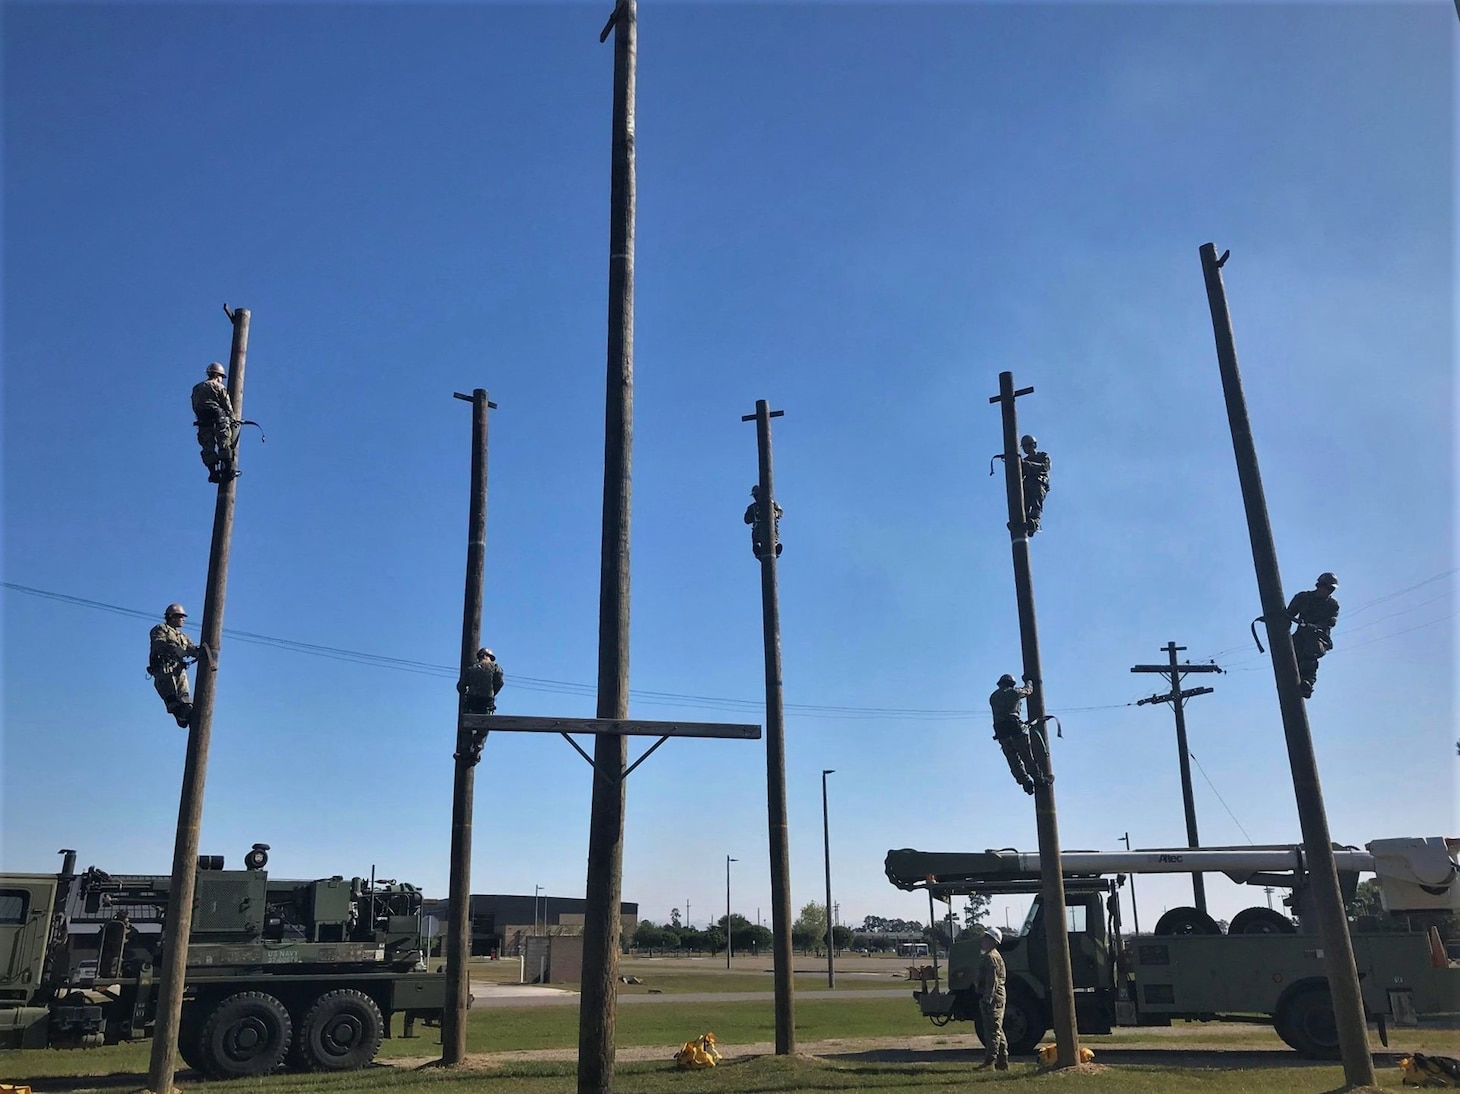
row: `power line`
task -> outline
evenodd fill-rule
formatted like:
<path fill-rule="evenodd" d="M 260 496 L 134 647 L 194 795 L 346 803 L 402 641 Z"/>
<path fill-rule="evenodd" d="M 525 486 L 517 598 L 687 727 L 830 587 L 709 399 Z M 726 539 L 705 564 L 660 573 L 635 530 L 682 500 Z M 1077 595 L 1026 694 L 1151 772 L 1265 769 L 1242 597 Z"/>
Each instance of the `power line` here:
<path fill-rule="evenodd" d="M 278 637 L 225 627 L 224 634 L 231 639 L 275 649 L 344 662 L 455 680 L 460 670 L 449 666 Z M 786 703 L 786 709 L 802 716 L 845 719 L 875 719 L 896 718 L 925 721 L 962 720 L 984 716 L 985 711 L 858 707 L 823 704 Z M 762 701 L 631 688 L 630 695 L 644 704 L 751 713 L 765 709 Z M 9 582 L 0 582 L 0 586 L 10 591 L 75 606 L 143 620 L 155 620 L 154 613 Z M 512 674 L 512 687 L 529 691 L 592 697 L 597 694 L 595 685 Z M 1082 713 L 1121 708 L 1136 705 L 1132 702 L 1067 708 L 1051 711 L 1056 714 Z"/>
<path fill-rule="evenodd" d="M 1215 795 L 1234 822 L 1248 840 L 1249 844 L 1256 843 L 1232 811 L 1213 783 L 1195 755 L 1188 750 L 1187 755 L 1195 763 Z"/>

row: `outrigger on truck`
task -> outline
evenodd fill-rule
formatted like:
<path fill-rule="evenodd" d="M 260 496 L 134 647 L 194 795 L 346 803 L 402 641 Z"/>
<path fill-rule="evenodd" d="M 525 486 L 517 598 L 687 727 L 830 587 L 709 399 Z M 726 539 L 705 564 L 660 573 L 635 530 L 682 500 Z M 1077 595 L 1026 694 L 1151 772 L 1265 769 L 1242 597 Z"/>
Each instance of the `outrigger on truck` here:
<path fill-rule="evenodd" d="M 1081 1034 L 1109 1033 L 1114 1026 L 1169 1025 L 1173 1019 L 1271 1022 L 1281 1038 L 1300 1054 L 1317 1059 L 1339 1059 L 1338 1038 L 1309 899 L 1308 873 L 1301 845 L 1193 849 L 1177 848 L 1110 852 L 1076 851 L 1062 853 L 1077 1024 Z M 1460 966 L 1449 959 L 1436 926 L 1413 922 L 1460 908 L 1460 840 L 1436 837 L 1374 840 L 1363 849 L 1337 849 L 1341 888 L 1352 899 L 1360 873 L 1376 874 L 1385 917 L 1355 917 L 1350 924 L 1365 1010 L 1387 1046 L 1387 1024 L 1414 1025 L 1422 1015 L 1455 1011 L 1460 1004 Z M 961 895 L 1033 895 L 1034 902 L 1019 934 L 999 944 L 1009 972 L 1004 1026 L 1011 1053 L 1031 1053 L 1050 1026 L 1048 974 L 1038 854 L 999 849 L 976 853 L 940 853 L 905 849 L 889 851 L 884 864 L 889 881 L 904 891 L 926 890 L 940 899 Z M 1160 917 L 1151 936 L 1128 937 L 1122 929 L 1119 890 L 1129 873 L 1217 872 L 1239 883 L 1291 889 L 1285 900 L 1296 919 L 1261 905 L 1237 912 L 1224 935 L 1215 920 L 1195 908 L 1172 908 Z M 948 958 L 947 987 L 913 992 L 922 1012 L 938 1025 L 970 1019 L 985 1042 L 974 985 L 979 944 L 976 939 L 953 943 Z"/>

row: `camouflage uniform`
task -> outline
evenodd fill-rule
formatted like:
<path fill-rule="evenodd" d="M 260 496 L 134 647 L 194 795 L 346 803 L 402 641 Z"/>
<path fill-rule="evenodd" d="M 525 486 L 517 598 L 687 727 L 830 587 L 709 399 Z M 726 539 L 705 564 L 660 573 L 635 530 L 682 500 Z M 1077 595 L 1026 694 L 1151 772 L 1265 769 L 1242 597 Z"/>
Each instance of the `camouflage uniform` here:
<path fill-rule="evenodd" d="M 221 377 L 211 377 L 194 386 L 191 395 L 192 408 L 195 415 L 202 462 L 210 469 L 209 481 L 216 482 L 232 476 L 237 435 L 237 428 L 229 395 Z"/>
<path fill-rule="evenodd" d="M 1008 1046 L 1003 1026 L 1006 997 L 1006 965 L 996 945 L 981 954 L 977 968 L 975 988 L 979 998 L 980 1015 L 983 1023 L 985 1048 L 984 1066 L 993 1065 L 1001 1070 L 1008 1067 Z"/>
<path fill-rule="evenodd" d="M 1025 454 L 1020 457 L 1028 533 L 1031 535 L 1038 531 L 1045 497 L 1049 489 L 1050 456 L 1045 452 L 1036 450 Z"/>
<path fill-rule="evenodd" d="M 753 555 L 759 560 L 763 558 L 767 550 L 766 531 L 760 520 L 761 507 L 758 498 L 758 487 L 753 487 L 752 494 L 757 500 L 752 502 L 747 508 L 744 515 L 744 523 L 751 526 Z M 777 502 L 771 502 L 775 539 L 775 554 L 778 558 L 782 552 L 782 545 L 779 540 L 779 521 L 784 512 Z"/>
<path fill-rule="evenodd" d="M 179 726 L 188 727 L 192 706 L 184 658 L 196 658 L 202 652 L 183 631 L 164 622 L 153 627 L 150 632 L 150 648 L 148 672 L 153 679 L 155 689 L 164 702 L 168 712 L 174 716 Z"/>
<path fill-rule="evenodd" d="M 495 697 L 504 685 L 504 673 L 493 657 L 484 650 L 478 653 L 478 659 L 468 667 L 457 688 L 463 696 L 462 711 L 468 714 L 495 714 Z M 487 730 L 477 729 L 472 731 L 467 755 L 473 764 L 479 761 L 487 734 Z M 454 758 L 462 758 L 459 751 Z"/>
<path fill-rule="evenodd" d="M 495 697 L 505 683 L 502 668 L 492 659 L 482 658 L 473 663 L 467 670 L 464 679 L 465 713 L 495 714 Z"/>
<path fill-rule="evenodd" d="M 1032 745 L 1030 735 L 1023 722 L 1020 710 L 1023 699 L 1032 694 L 1032 686 L 1019 687 L 1012 685 L 999 687 L 989 698 L 993 719 L 994 738 L 999 744 L 1015 780 L 1028 792 L 1032 792 L 1036 783 L 1044 779 L 1048 766 L 1040 760 L 1044 750 L 1041 743 L 1038 756 Z"/>
<path fill-rule="evenodd" d="M 1333 646 L 1329 631 L 1337 622 L 1340 604 L 1330 595 L 1323 595 L 1316 589 L 1302 591 L 1294 595 L 1287 608 L 1288 615 L 1300 625 L 1292 637 L 1301 683 L 1305 697 L 1310 697 L 1315 683 L 1319 661 Z"/>

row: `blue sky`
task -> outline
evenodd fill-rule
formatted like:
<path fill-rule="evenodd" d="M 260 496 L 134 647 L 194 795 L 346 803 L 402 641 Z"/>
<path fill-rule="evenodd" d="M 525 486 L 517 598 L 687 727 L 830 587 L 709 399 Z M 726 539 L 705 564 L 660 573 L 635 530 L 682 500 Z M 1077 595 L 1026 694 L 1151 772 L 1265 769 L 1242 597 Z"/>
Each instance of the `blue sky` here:
<path fill-rule="evenodd" d="M 759 580 L 741 516 L 755 472 L 754 400 L 772 401 L 784 549 L 781 571 L 793 903 L 821 900 L 820 769 L 831 776 L 833 878 L 843 920 L 927 912 L 882 877 L 886 849 L 1035 848 L 1034 816 L 989 736 L 986 695 L 1019 654 L 1001 481 L 986 474 L 1001 433 L 990 395 L 1003 368 L 1037 389 L 1018 409 L 1055 461 L 1044 529 L 1032 544 L 1048 699 L 1066 734 L 1056 742 L 1062 839 L 1069 849 L 1182 843 L 1184 830 L 1170 711 L 1131 705 L 1160 679 L 1129 674 L 1171 639 L 1231 670 L 1188 708 L 1200 831 L 1206 843 L 1289 842 L 1300 838 L 1270 668 L 1246 636 L 1259 607 L 1196 250 L 1209 239 L 1234 253 L 1224 272 L 1287 593 L 1334 569 L 1344 612 L 1309 711 L 1335 840 L 1455 833 L 1454 18 L 1450 5 L 641 4 L 631 685 L 637 717 L 762 720 Z M 253 310 L 245 411 L 268 433 L 245 437 L 226 625 L 245 632 L 450 668 L 458 655 L 468 479 L 469 409 L 450 395 L 482 385 L 492 396 L 486 636 L 507 672 L 503 712 L 591 716 L 596 655 L 612 50 L 596 41 L 609 5 L 10 4 L 4 7 L 4 574 L 7 582 L 151 613 L 180 598 L 200 620 L 212 502 L 190 426 L 187 391 L 230 344 L 222 302 Z M 450 674 L 354 663 L 235 638 L 225 645 L 201 843 L 235 863 L 255 839 L 270 843 L 281 875 L 381 872 L 446 892 L 454 696 Z M 48 871 L 62 845 L 109 870 L 167 872 L 184 743 L 144 676 L 147 620 L 6 590 L 1 864 Z M 624 892 L 649 917 L 723 915 L 723 857 L 735 855 L 735 911 L 770 919 L 762 746 L 674 740 L 630 778 Z M 588 766 L 556 738 L 494 735 L 477 774 L 474 890 L 582 894 L 590 787 Z M 1141 881 L 1142 908 L 1190 902 L 1175 879 Z M 1212 908 L 1226 916 L 1262 896 L 1214 881 Z"/>

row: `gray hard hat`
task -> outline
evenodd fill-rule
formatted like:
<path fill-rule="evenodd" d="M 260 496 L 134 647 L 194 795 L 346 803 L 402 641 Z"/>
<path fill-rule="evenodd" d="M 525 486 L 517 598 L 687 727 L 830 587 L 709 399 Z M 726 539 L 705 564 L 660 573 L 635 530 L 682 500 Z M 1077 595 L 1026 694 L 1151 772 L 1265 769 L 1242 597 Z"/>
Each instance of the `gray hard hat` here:
<path fill-rule="evenodd" d="M 984 936 L 992 940 L 996 945 L 1002 942 L 1003 938 L 1003 933 L 998 927 L 989 927 L 985 929 Z"/>
<path fill-rule="evenodd" d="M 1325 586 L 1337 588 L 1338 581 L 1335 575 L 1331 572 L 1324 572 L 1317 577 L 1316 586 Z"/>
<path fill-rule="evenodd" d="M 1033 436 L 1027 434 L 1021 437 L 1020 442 L 1021 447 L 1035 447 L 1037 444 L 1037 439 Z"/>
<path fill-rule="evenodd" d="M 1015 680 L 1013 676 L 1006 673 L 1001 676 L 997 682 L 999 686 L 1012 686 L 1015 684 Z"/>
<path fill-rule="evenodd" d="M 186 617 L 188 614 L 180 603 L 172 603 L 167 606 L 164 612 L 164 619 L 175 615 Z"/>
<path fill-rule="evenodd" d="M 215 375 L 222 376 L 226 374 L 226 370 L 222 364 L 216 361 L 209 364 L 206 369 L 206 374 L 211 377 Z"/>
<path fill-rule="evenodd" d="M 477 659 L 480 660 L 484 658 L 491 660 L 495 660 L 493 652 L 489 649 L 484 647 L 477 650 Z"/>

